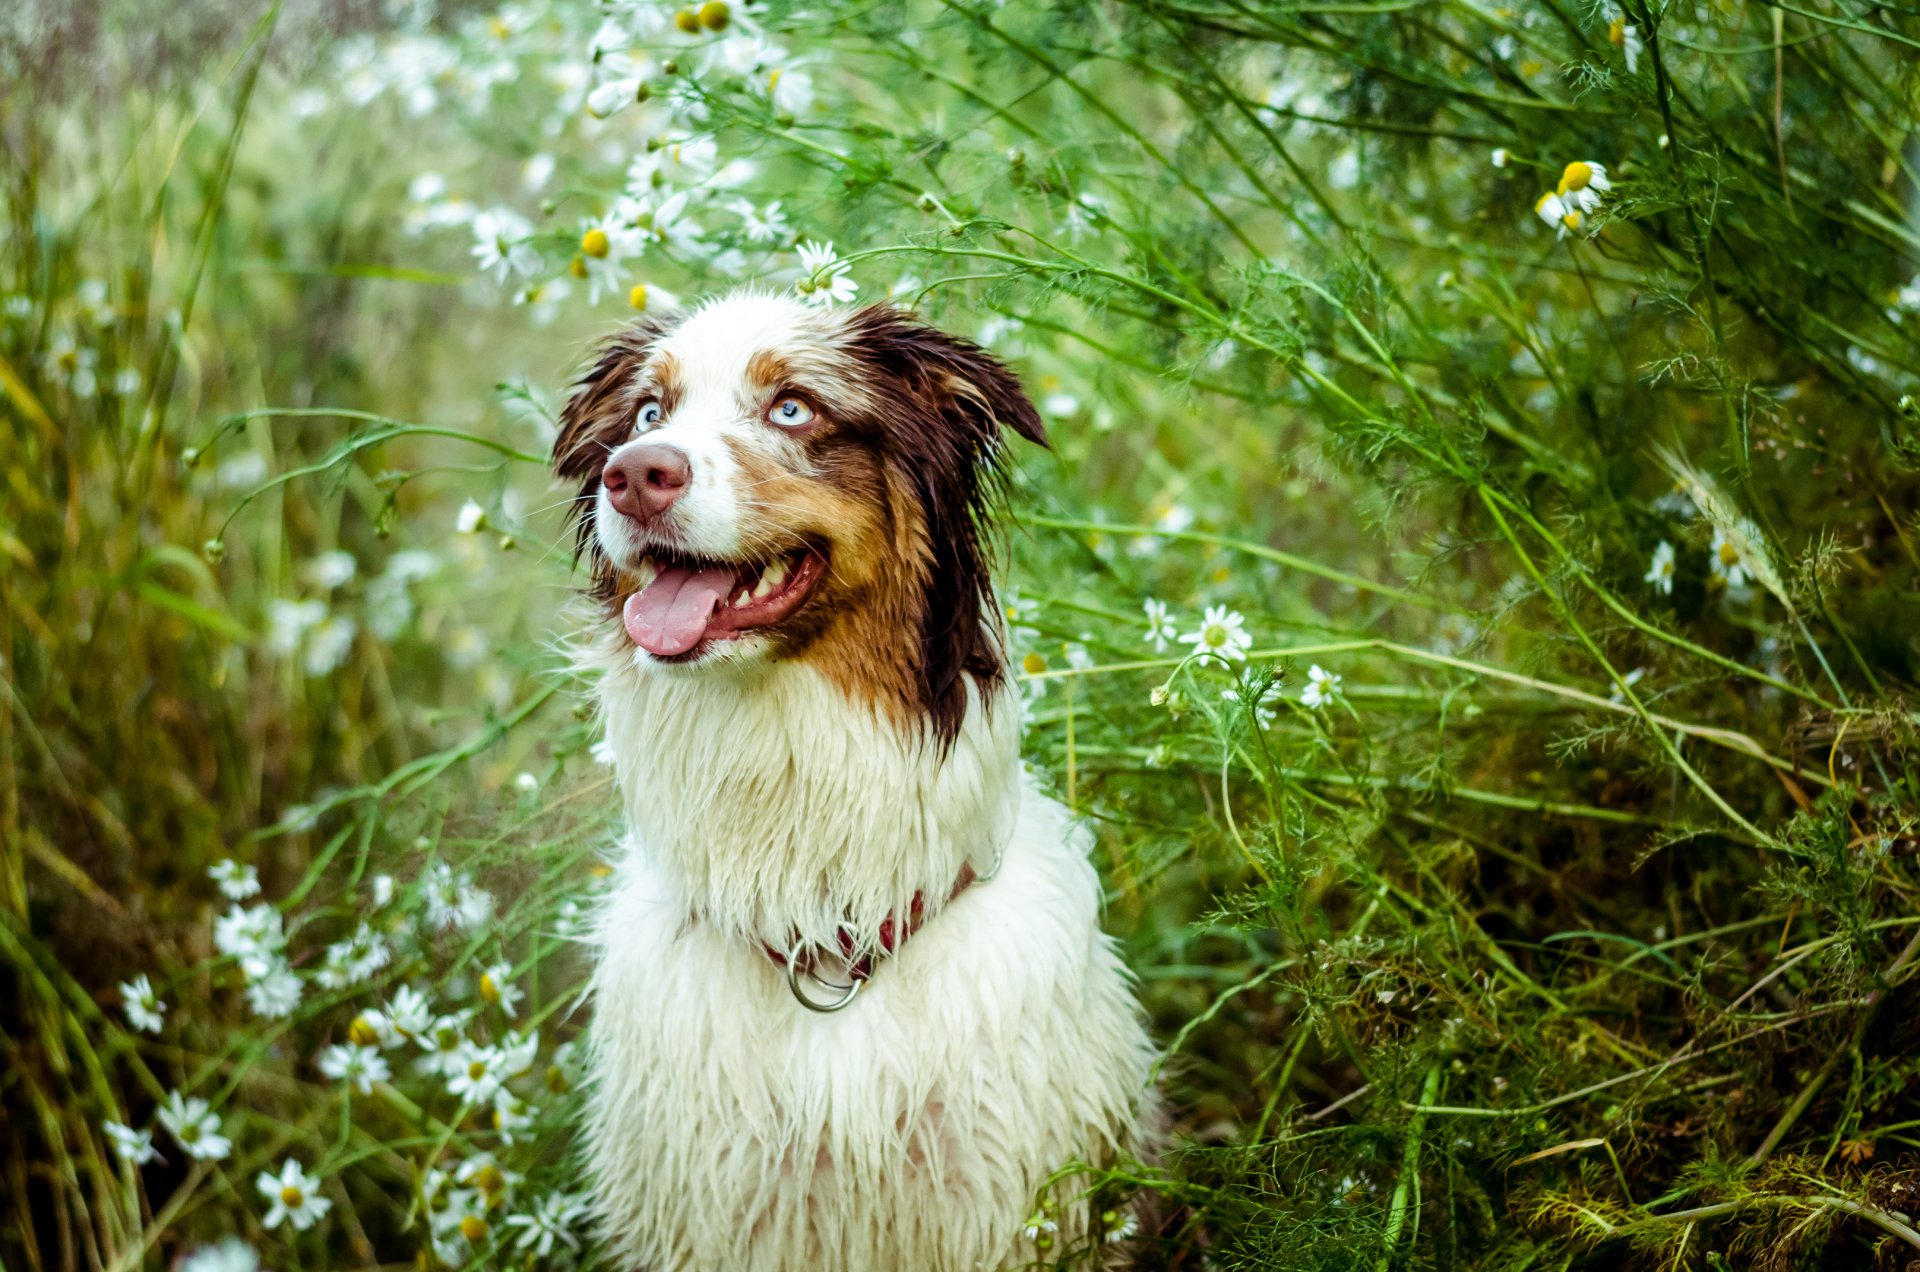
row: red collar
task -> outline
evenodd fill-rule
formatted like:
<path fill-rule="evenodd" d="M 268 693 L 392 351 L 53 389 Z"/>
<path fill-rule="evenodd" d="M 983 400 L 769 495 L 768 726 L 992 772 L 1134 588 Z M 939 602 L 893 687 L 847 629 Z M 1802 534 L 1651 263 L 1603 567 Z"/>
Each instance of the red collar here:
<path fill-rule="evenodd" d="M 841 984 L 821 977 L 817 970 L 822 951 L 820 946 L 797 944 L 784 951 L 764 939 L 758 940 L 763 952 L 774 965 L 785 970 L 790 988 L 802 1005 L 816 1011 L 831 1012 L 847 1005 L 876 969 L 875 956 L 892 956 L 921 926 L 926 916 L 923 893 L 915 892 L 904 923 L 890 913 L 879 927 L 879 949 L 854 956 L 857 948 L 853 932 L 843 925 L 834 936 L 840 960 L 846 964 L 847 984 Z M 946 899 L 949 903 L 977 881 L 979 877 L 970 862 L 963 865 Z M 811 999 L 799 984 L 802 976 L 841 995 L 837 1000 Z"/>

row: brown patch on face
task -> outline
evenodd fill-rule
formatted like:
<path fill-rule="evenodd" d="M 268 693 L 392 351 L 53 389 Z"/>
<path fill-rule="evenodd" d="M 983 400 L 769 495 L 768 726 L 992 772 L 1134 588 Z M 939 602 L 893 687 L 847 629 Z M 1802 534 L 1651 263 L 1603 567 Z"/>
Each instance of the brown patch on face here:
<path fill-rule="evenodd" d="M 590 511 L 608 455 L 633 433 L 635 412 L 643 399 L 636 395 L 640 374 L 654 345 L 676 325 L 674 319 L 644 317 L 601 343 L 591 366 L 578 380 L 562 414 L 552 453 L 555 475 L 563 480 L 579 482 L 582 488 L 572 507 L 577 557 L 589 557 L 593 595 L 607 597 L 613 585 L 612 569 L 596 545 Z"/>
<path fill-rule="evenodd" d="M 762 350 L 752 355 L 747 364 L 747 377 L 752 388 L 763 393 L 769 393 L 788 384 L 793 376 L 792 368 L 786 359 L 773 350 Z"/>

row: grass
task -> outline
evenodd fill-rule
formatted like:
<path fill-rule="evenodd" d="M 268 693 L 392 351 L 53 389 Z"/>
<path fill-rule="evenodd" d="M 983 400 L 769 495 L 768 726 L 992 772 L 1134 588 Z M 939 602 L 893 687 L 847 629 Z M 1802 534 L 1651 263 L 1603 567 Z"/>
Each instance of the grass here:
<path fill-rule="evenodd" d="M 1010 358 L 1048 415 L 1054 451 L 1022 457 L 1004 541 L 1029 761 L 1097 831 L 1097 858 L 1158 1039 L 1176 1139 L 1165 1159 L 1093 1178 L 1065 1162 L 1056 1189 L 1154 1190 L 1173 1217 L 1149 1253 L 1167 1266 L 1329 1268 L 1874 1268 L 1920 1259 L 1920 941 L 1913 621 L 1920 577 L 1920 233 L 1912 18 L 1839 0 L 1798 6 L 1148 3 L 513 7 L 359 13 L 119 0 L 92 16 L 33 5 L 0 26 L 5 235 L 0 240 L 0 692 L 1 1263 L 31 1269 L 162 1267 L 233 1235 L 269 1267 L 595 1262 L 574 1216 L 572 1050 L 584 964 L 569 938 L 616 828 L 585 693 L 553 646 L 571 583 L 561 501 L 542 468 L 557 399 L 586 341 L 631 311 L 741 281 L 812 286 L 793 249 L 831 240 L 864 301 L 892 294 Z M 257 1177 L 293 1159 L 328 1206 L 308 1228 L 277 1222 Z M 156 1116 L 171 1097 L 206 1099 L 232 1154 L 196 1159 Z M 1605 167 L 1569 234 L 1533 214 L 1576 161 Z M 1215 607 L 1245 624 L 1245 657 L 1190 656 Z M 257 870 L 261 897 L 223 898 L 206 871 L 228 859 Z M 167 1008 L 151 1033 L 126 1011 L 140 974 Z M 106 1124 L 153 1132 L 156 1160 L 131 1165 Z M 1170 606 L 1174 640 L 1149 635 L 1146 601 Z M 258 1011 L 277 975 L 298 1004 Z"/>

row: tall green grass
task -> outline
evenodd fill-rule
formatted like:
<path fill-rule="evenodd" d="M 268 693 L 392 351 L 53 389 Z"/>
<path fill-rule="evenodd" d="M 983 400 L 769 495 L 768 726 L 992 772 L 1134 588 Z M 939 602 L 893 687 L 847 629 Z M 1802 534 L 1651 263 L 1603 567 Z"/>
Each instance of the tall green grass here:
<path fill-rule="evenodd" d="M 1023 461 L 1006 536 L 1006 584 L 1031 763 L 1088 822 L 1157 1037 L 1176 1136 L 1166 1157 L 1096 1178 L 1065 1162 L 1055 1189 L 1151 1189 L 1170 1218 L 1146 1245 L 1164 1265 L 1260 1268 L 1897 1267 L 1920 1258 L 1920 914 L 1914 746 L 1920 243 L 1915 15 L 1868 5 L 1251 4 L 569 5 L 328 12 L 123 2 L 88 16 L 36 4 L 0 21 L 6 228 L 0 247 L 0 557 L 0 857 L 2 1262 L 26 1268 L 160 1267 L 231 1234 L 270 1267 L 593 1262 L 569 1146 L 582 958 L 569 940 L 618 828 L 583 694 L 554 648 L 569 587 L 563 501 L 540 468 L 557 397 L 587 339 L 632 311 L 744 281 L 816 292 L 835 274 L 984 341 L 1022 369 L 1056 445 Z M 206 1099 L 233 1151 L 199 1160 L 163 1125 L 142 1167 L 115 1153 L 106 1122 L 145 1132 L 171 1097 Z M 310 1229 L 268 1220 L 289 1159 L 328 1202 Z M 480 1094 L 418 1059 L 461 1039 L 501 1080 Z M 206 872 L 227 859 L 256 867 L 264 896 L 230 903 Z M 410 1040 L 391 1029 L 405 986 L 442 1019 Z M 142 1031 L 120 985 L 144 973 L 167 1010 Z M 253 1010 L 277 973 L 301 990 L 284 1018 Z M 348 1055 L 388 1070 L 362 1088 L 326 1072 Z M 1566 234 L 1534 210 L 1545 192 L 1582 214 Z M 249 939 L 221 914 L 267 902 Z"/>

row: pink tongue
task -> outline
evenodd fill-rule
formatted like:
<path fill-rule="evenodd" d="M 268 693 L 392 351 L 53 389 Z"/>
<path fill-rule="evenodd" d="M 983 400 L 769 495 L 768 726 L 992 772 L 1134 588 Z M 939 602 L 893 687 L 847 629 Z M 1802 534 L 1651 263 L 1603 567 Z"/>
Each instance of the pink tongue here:
<path fill-rule="evenodd" d="M 710 616 L 733 587 L 735 572 L 729 568 L 712 567 L 696 571 L 684 566 L 666 568 L 644 589 L 630 596 L 623 607 L 623 622 L 626 632 L 637 645 L 657 656 L 674 656 L 690 650 L 705 636 Z"/>

